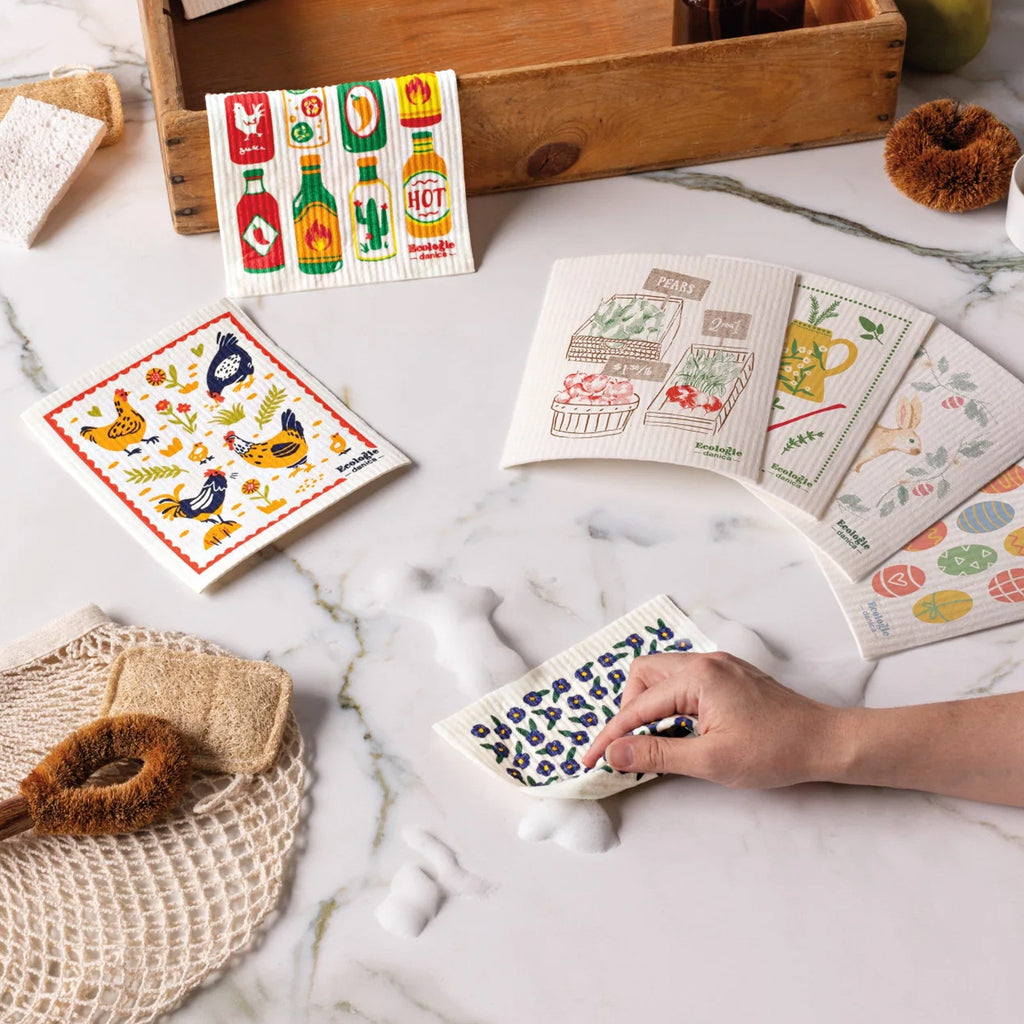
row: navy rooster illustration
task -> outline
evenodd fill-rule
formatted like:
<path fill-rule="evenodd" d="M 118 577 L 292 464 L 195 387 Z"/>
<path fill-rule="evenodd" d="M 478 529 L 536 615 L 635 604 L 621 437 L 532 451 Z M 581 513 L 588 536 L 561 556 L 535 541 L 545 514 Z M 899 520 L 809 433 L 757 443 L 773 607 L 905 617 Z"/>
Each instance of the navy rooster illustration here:
<path fill-rule="evenodd" d="M 208 470 L 205 475 L 206 479 L 199 493 L 190 498 L 179 498 L 185 483 L 178 484 L 173 493 L 159 496 L 153 499 L 158 512 L 167 519 L 185 518 L 203 521 L 216 517 L 218 522 L 226 522 L 219 514 L 224 503 L 227 489 L 227 478 L 221 468 Z"/>
<path fill-rule="evenodd" d="M 208 368 L 206 379 L 208 395 L 218 403 L 223 402 L 223 391 L 229 387 L 254 375 L 254 366 L 251 356 L 240 346 L 236 334 L 218 332 L 217 339 L 218 348 Z"/>

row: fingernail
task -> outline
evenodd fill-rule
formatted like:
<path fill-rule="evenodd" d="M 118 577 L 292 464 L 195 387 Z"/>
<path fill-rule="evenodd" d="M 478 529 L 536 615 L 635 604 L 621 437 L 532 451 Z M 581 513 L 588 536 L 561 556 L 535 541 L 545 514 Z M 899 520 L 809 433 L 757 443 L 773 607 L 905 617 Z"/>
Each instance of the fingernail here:
<path fill-rule="evenodd" d="M 631 769 L 634 763 L 634 756 L 633 745 L 631 741 L 623 739 L 611 744 L 606 751 L 605 755 L 608 762 L 613 768 L 622 771 L 627 771 Z"/>

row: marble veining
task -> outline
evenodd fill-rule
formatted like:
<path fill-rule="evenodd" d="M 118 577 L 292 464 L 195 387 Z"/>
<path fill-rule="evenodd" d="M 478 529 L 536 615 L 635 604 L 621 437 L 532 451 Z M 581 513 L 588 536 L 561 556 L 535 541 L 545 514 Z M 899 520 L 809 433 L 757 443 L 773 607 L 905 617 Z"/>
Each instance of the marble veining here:
<path fill-rule="evenodd" d="M 869 1005 L 887 1020 L 1016 1024 L 1024 991 L 1017 962 L 1024 939 L 1024 820 L 1020 812 L 911 793 L 812 785 L 759 794 L 670 777 L 606 801 L 597 857 L 560 844 L 558 821 L 528 822 L 535 843 L 518 838 L 524 817 L 541 812 L 521 794 L 505 791 L 432 734 L 431 725 L 467 703 L 466 683 L 439 649 L 428 619 L 467 594 L 488 596 L 478 617 L 447 617 L 448 645 L 477 644 L 483 630 L 518 663 L 534 666 L 657 593 L 667 593 L 722 643 L 817 698 L 879 706 L 1019 690 L 1024 679 L 1024 624 L 863 663 L 805 541 L 737 484 L 706 472 L 652 464 L 578 462 L 500 471 L 500 454 L 552 258 L 612 252 L 718 253 L 787 263 L 895 294 L 934 313 L 1018 374 L 1023 374 L 1024 260 L 1004 238 L 1001 206 L 958 219 L 917 208 L 888 185 L 879 141 L 471 199 L 470 218 L 481 269 L 467 277 L 272 297 L 243 305 L 274 340 L 414 460 L 414 468 L 279 541 L 209 593 L 194 597 L 167 575 L 22 431 L 17 418 L 32 401 L 222 295 L 218 239 L 172 233 L 136 6 L 105 0 L 13 0 L 0 15 L 0 76 L 9 83 L 45 77 L 55 65 L 82 61 L 113 73 L 125 94 L 125 140 L 96 154 L 29 252 L 0 249 L 0 463 L 7 473 L 0 508 L 4 639 L 19 636 L 74 607 L 93 601 L 119 620 L 200 634 L 245 657 L 268 657 L 294 676 L 294 707 L 309 747 L 311 789 L 284 901 L 252 949 L 170 1015 L 175 1024 L 346 1024 L 520 1024 L 543 1015 L 569 1023 L 622 1019 L 860 1024 Z M 999 2 L 987 51 L 955 76 L 905 75 L 899 109 L 943 94 L 976 100 L 1024 131 L 1024 7 Z M 405 865 L 433 876 L 446 901 L 414 941 L 389 934 L 373 916 Z M 383 574 L 416 571 L 433 611 L 411 614 L 394 593 L 373 599 Z M 496 684 L 515 668 L 495 646 L 476 645 Z M 452 863 L 483 881 L 463 890 Z"/>

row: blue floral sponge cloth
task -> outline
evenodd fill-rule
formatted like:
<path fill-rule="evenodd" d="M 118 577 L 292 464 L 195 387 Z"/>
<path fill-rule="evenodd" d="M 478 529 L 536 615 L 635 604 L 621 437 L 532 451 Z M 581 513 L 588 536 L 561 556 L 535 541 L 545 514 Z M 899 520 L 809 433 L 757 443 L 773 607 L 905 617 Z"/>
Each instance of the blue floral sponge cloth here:
<path fill-rule="evenodd" d="M 616 714 L 631 662 L 641 655 L 672 652 L 711 652 L 718 646 L 703 634 L 667 596 L 660 596 L 640 606 L 578 644 L 544 662 L 518 680 L 496 690 L 435 725 L 436 731 L 476 763 L 537 797 L 572 799 L 600 799 L 657 777 L 653 774 L 619 773 L 602 760 L 592 770 L 584 769 L 579 759 L 602 728 Z M 693 735 L 698 731 L 695 718 L 675 716 L 634 729 L 634 734 Z"/>

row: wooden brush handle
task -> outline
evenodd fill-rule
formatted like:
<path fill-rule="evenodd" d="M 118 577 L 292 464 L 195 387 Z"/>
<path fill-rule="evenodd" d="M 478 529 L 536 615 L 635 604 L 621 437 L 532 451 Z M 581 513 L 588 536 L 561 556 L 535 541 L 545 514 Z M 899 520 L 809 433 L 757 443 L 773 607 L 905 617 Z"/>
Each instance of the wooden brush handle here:
<path fill-rule="evenodd" d="M 0 841 L 33 828 L 33 820 L 28 810 L 28 804 L 24 797 L 20 795 L 0 803 Z"/>

